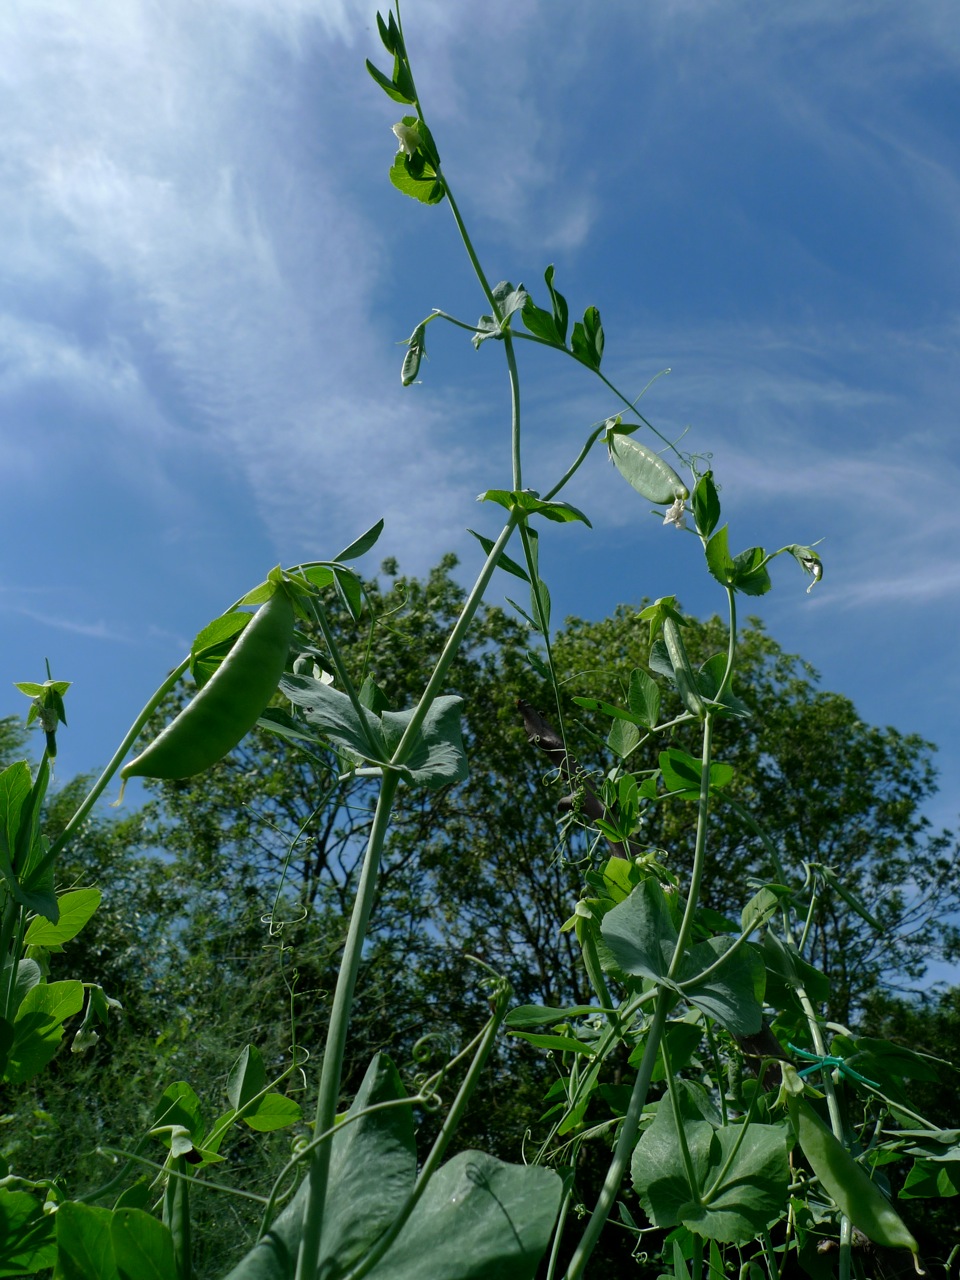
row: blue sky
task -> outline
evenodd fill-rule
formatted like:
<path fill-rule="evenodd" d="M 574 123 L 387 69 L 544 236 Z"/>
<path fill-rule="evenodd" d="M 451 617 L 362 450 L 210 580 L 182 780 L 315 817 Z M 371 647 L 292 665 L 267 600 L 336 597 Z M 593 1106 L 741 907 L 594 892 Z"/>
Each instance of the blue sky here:
<path fill-rule="evenodd" d="M 484 308 L 446 208 L 418 207 L 388 185 L 398 109 L 366 77 L 364 57 L 386 64 L 368 0 L 168 0 L 23 0 L 0 12 L 0 96 L 6 136 L 0 166 L 0 512 L 7 555 L 0 593 L 7 680 L 42 679 L 44 656 L 71 689 L 60 776 L 98 768 L 196 631 L 278 563 L 331 556 L 382 515 L 387 529 L 368 566 L 393 553 L 404 572 L 421 573 L 451 548 L 470 570 L 480 555 L 465 527 L 496 531 L 496 515 L 473 501 L 481 489 L 509 486 L 507 387 L 495 343 L 474 352 L 463 332 L 432 324 L 420 386 L 400 388 L 401 341 L 434 306 L 472 321 Z M 960 450 L 956 433 L 960 319 L 960 9 L 947 1 L 755 4 L 742 0 L 487 0 L 405 0 L 403 18 L 421 96 L 448 175 L 491 278 L 523 281 L 543 303 L 542 270 L 551 261 L 574 312 L 596 303 L 606 326 L 605 372 L 632 395 L 667 366 L 642 403 L 647 417 L 695 451 L 711 453 L 735 547 L 824 540 L 825 580 L 811 596 L 796 564 L 777 561 L 774 593 L 754 605 L 780 643 L 815 663 L 827 687 L 852 696 L 863 717 L 938 741 L 944 789 L 929 812 L 938 825 L 955 823 L 960 741 L 952 709 L 960 705 Z M 555 612 L 600 617 L 618 602 L 674 593 L 695 613 L 722 607 L 692 538 L 659 526 L 598 453 L 565 495 L 591 515 L 595 529 L 548 526 L 541 541 Z M 528 485 L 545 491 L 614 402 L 584 369 L 523 343 Z M 8 682 L 0 715 L 26 709 Z"/>

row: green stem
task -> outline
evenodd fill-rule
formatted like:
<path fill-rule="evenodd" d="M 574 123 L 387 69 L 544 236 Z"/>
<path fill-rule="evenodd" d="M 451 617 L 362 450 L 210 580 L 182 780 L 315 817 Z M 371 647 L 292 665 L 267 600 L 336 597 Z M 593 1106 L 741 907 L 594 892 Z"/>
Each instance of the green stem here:
<path fill-rule="evenodd" d="M 710 772 L 713 728 L 715 712 L 709 707 L 704 718 L 701 760 L 701 783 L 698 804 L 697 830 L 693 865 L 684 913 L 676 945 L 667 977 L 673 982 L 677 979 L 692 933 L 705 864 L 706 842 L 710 793 Z"/>
<path fill-rule="evenodd" d="M 321 1134 L 334 1126 L 339 1098 L 344 1054 L 354 992 L 361 962 L 363 945 L 376 896 L 380 859 L 394 800 L 400 781 L 399 774 L 389 772 L 383 779 L 372 825 L 335 990 L 324 1052 L 314 1130 Z M 296 1280 L 314 1280 L 319 1262 L 320 1237 L 328 1186 L 331 1144 L 323 1143 L 312 1156 L 309 1173 L 309 1190 L 305 1207 L 303 1229 L 297 1263 Z"/>
<path fill-rule="evenodd" d="M 633 1088 L 627 1112 L 622 1122 L 611 1161 L 596 1205 L 566 1273 L 566 1280 L 577 1280 L 582 1275 L 618 1195 L 622 1180 L 636 1143 L 640 1120 L 658 1055 L 667 1014 L 675 993 L 662 986 L 657 993 L 657 1001 L 644 1052 Z"/>
<path fill-rule="evenodd" d="M 574 462 L 567 470 L 561 478 L 543 497 L 543 501 L 549 501 L 565 486 L 586 459 L 593 446 L 606 429 L 606 423 L 603 423 L 591 433 Z"/>

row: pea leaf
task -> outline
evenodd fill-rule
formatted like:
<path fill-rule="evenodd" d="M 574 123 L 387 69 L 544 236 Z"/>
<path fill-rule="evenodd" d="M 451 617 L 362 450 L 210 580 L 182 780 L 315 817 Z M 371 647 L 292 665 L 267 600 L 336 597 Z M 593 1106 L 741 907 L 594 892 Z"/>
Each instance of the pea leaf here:
<path fill-rule="evenodd" d="M 762 1022 L 762 1009 L 757 993 L 763 991 L 764 967 L 759 955 L 749 945 L 739 948 L 735 955 L 701 981 L 695 975 L 711 967 L 735 945 L 729 937 L 715 937 L 694 946 L 684 962 L 682 987 L 684 998 L 735 1035 L 753 1035 L 759 1032 Z"/>
<path fill-rule="evenodd" d="M 716 527 L 720 516 L 720 504 L 712 471 L 707 470 L 699 479 L 695 486 L 691 500 L 698 532 L 705 537 L 709 537 Z"/>
<path fill-rule="evenodd" d="M 450 783 L 462 781 L 467 777 L 469 770 L 461 735 L 461 710 L 463 699 L 455 696 L 443 696 L 436 699 L 428 712 L 412 750 L 403 762 L 403 767 L 410 781 L 431 789 L 437 789 Z M 381 719 L 383 735 L 389 757 L 395 751 L 413 714 L 412 709 L 401 712 L 383 712 Z"/>
<path fill-rule="evenodd" d="M 497 563 L 498 567 L 529 583 L 530 579 L 525 569 L 505 554 L 501 553 Z M 493 550 L 494 544 L 493 540 L 471 529 L 466 530 L 478 541 L 487 555 Z"/>
<path fill-rule="evenodd" d="M 601 926 L 601 934 L 616 963 L 626 974 L 657 980 L 665 980 L 672 960 L 677 940 L 677 933 L 662 890 L 656 879 L 648 878 L 635 887 L 627 898 L 605 914 Z"/>
<path fill-rule="evenodd" d="M 645 727 L 653 728 L 656 724 L 659 715 L 661 696 L 659 686 L 643 669 L 638 668 L 631 671 L 628 695 L 628 705 L 633 713 Z"/>
<path fill-rule="evenodd" d="M 286 674 L 279 682 L 280 691 L 292 702 L 301 708 L 308 722 L 320 730 L 329 741 L 361 758 L 378 763 L 384 762 L 390 757 L 381 731 L 379 718 L 364 707 L 365 720 L 361 721 L 349 697 L 344 693 L 312 677 Z"/>
<path fill-rule="evenodd" d="M 63 1023 L 65 1019 L 79 1012 L 83 1003 L 83 984 L 78 981 L 63 981 L 54 983 L 39 983 L 28 990 L 21 1003 L 14 1022 L 14 1039 L 9 1051 L 5 1079 L 11 1084 L 21 1084 L 39 1072 L 55 1056 L 64 1032 Z"/>
<path fill-rule="evenodd" d="M 364 554 L 376 544 L 384 528 L 384 521 L 381 517 L 375 524 L 338 554 L 334 559 L 338 562 L 357 558 Z"/>
<path fill-rule="evenodd" d="M 566 299 L 554 288 L 554 267 L 551 263 L 545 270 L 544 278 L 551 298 L 554 320 L 561 344 L 565 346 L 568 321 L 568 307 Z"/>
<path fill-rule="evenodd" d="M 789 1181 L 788 1126 L 751 1123 L 745 1133 L 741 1125 L 728 1125 L 718 1129 L 699 1115 L 681 1092 L 681 1123 L 690 1158 L 689 1167 L 683 1159 L 675 1115 L 668 1098 L 661 1101 L 653 1121 L 636 1146 L 631 1167 L 633 1183 L 651 1220 L 659 1227 L 684 1226 L 701 1237 L 737 1245 L 747 1244 L 783 1211 Z"/>
<path fill-rule="evenodd" d="M 91 888 L 64 892 L 58 898 L 60 920 L 55 924 L 42 917 L 36 917 L 31 921 L 24 938 L 24 944 L 30 946 L 53 947 L 69 941 L 76 937 L 95 912 L 101 900 L 101 891 Z"/>

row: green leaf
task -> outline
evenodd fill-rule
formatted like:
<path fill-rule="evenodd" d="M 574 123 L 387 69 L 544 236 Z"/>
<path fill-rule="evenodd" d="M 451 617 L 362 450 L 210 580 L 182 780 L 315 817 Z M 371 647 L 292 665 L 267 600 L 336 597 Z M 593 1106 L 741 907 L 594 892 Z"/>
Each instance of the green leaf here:
<path fill-rule="evenodd" d="M 788 1126 L 751 1124 L 744 1134 L 739 1124 L 716 1128 L 695 1110 L 684 1091 L 680 1093 L 682 1129 L 690 1157 L 690 1170 L 683 1159 L 674 1111 L 667 1097 L 659 1103 L 654 1120 L 638 1142 L 632 1161 L 632 1179 L 646 1212 L 657 1227 L 683 1226 L 702 1237 L 736 1245 L 747 1244 L 784 1211 L 789 1181 Z"/>
<path fill-rule="evenodd" d="M 54 1264 L 56 1253 L 54 1216 L 44 1214 L 40 1203 L 30 1193 L 0 1188 L 0 1277 L 15 1277 L 33 1276 Z"/>
<path fill-rule="evenodd" d="M 478 496 L 478 501 L 493 501 L 511 511 L 517 510 L 529 514 L 540 514 L 555 522 L 566 522 L 579 521 L 592 528 L 591 523 L 584 513 L 566 502 L 541 500 L 536 492 L 531 490 L 508 491 L 504 490 L 488 490 Z"/>
<path fill-rule="evenodd" d="M 529 583 L 529 576 L 524 568 L 501 551 L 497 564 L 498 567 Z M 494 541 L 469 528 L 467 532 L 477 539 L 487 556 L 493 551 Z"/>
<path fill-rule="evenodd" d="M 450 695 L 437 698 L 428 711 L 415 742 L 402 764 L 409 781 L 434 790 L 453 782 L 463 781 L 468 775 L 469 769 L 461 734 L 461 710 L 463 699 Z M 401 712 L 384 712 L 381 719 L 388 756 L 395 751 L 413 714 L 413 709 Z"/>
<path fill-rule="evenodd" d="M 522 283 L 516 287 L 506 280 L 497 284 L 492 291 L 494 299 L 497 304 L 502 319 L 505 323 L 517 311 L 522 309 L 529 301 L 529 296 Z"/>
<path fill-rule="evenodd" d="M 698 532 L 704 537 L 708 537 L 713 533 L 720 516 L 720 504 L 715 484 L 713 480 L 713 472 L 709 470 L 698 479 L 692 495 L 692 504 Z"/>
<path fill-rule="evenodd" d="M 624 760 L 628 758 L 640 743 L 642 734 L 636 725 L 624 719 L 616 718 L 612 724 L 607 739 L 607 745 L 614 754 Z"/>
<path fill-rule="evenodd" d="M 253 615 L 239 610 L 234 610 L 215 619 L 198 633 L 191 647 L 190 658 L 190 671 L 199 689 L 206 684 L 231 650 L 242 630 L 249 624 Z"/>
<path fill-rule="evenodd" d="M 510 1033 L 537 1047 L 554 1051 L 569 1052 L 591 1056 L 596 1052 L 596 1046 L 570 1036 L 528 1033 L 522 1031 L 514 1030 Z"/>
<path fill-rule="evenodd" d="M 365 725 L 360 719 L 349 697 L 344 693 L 311 677 L 299 675 L 285 675 L 279 683 L 279 690 L 293 703 L 301 708 L 308 723 L 318 728 L 330 742 L 351 752 L 361 758 L 383 764 L 388 758 L 389 754 L 381 732 L 379 719 L 365 708 Z"/>
<path fill-rule="evenodd" d="M 0 772 L 0 871 L 16 897 L 19 887 L 14 870 L 14 865 L 23 809 L 31 794 L 33 782 L 27 761 L 18 761 Z"/>
<path fill-rule="evenodd" d="M 445 193 L 443 185 L 437 178 L 435 170 L 428 162 L 418 155 L 411 158 L 401 151 L 396 157 L 389 171 L 390 181 L 401 193 L 428 205 L 437 204 L 443 200 Z M 419 160 L 420 164 L 414 164 L 414 160 Z"/>
<path fill-rule="evenodd" d="M 398 1071 L 386 1055 L 375 1055 L 347 1115 L 360 1118 L 337 1129 L 332 1141 L 328 1202 L 323 1232 L 323 1257 L 320 1268 L 332 1274 L 345 1272 L 391 1223 L 413 1186 L 417 1166 L 412 1113 L 408 1107 L 394 1107 L 362 1116 L 363 1111 L 380 1103 L 404 1099 L 405 1093 Z M 227 1280 L 288 1280 L 294 1274 L 308 1188 L 306 1179 L 261 1240 L 231 1272 Z"/>
<path fill-rule="evenodd" d="M 340 562 L 360 557 L 372 548 L 380 538 L 384 527 L 384 520 L 381 518 L 357 539 L 350 544 L 333 559 Z"/>
<path fill-rule="evenodd" d="M 960 1194 L 960 1162 L 937 1163 L 924 1159 L 918 1159 L 913 1163 L 899 1192 L 899 1198 L 949 1198 Z"/>
<path fill-rule="evenodd" d="M 631 711 L 645 727 L 653 728 L 657 723 L 660 709 L 661 695 L 659 687 L 653 679 L 642 669 L 637 668 L 631 671 L 628 695 L 628 704 Z"/>
<path fill-rule="evenodd" d="M 536 1005 L 523 1005 L 510 1010 L 503 1022 L 505 1026 L 514 1029 L 520 1029 L 534 1026 L 553 1025 L 574 1018 L 599 1015 L 603 1011 L 596 1006 L 578 1005 L 558 1008 Z"/>
<path fill-rule="evenodd" d="M 273 1132 L 299 1122 L 302 1118 L 301 1108 L 295 1100 L 278 1092 L 270 1092 L 263 1097 L 253 1110 L 246 1112 L 241 1119 L 252 1129 L 259 1132 Z"/>
<path fill-rule="evenodd" d="M 731 583 L 735 589 L 749 596 L 760 596 L 768 592 L 772 585 L 765 563 L 767 557 L 762 547 L 753 547 L 734 556 Z"/>
<path fill-rule="evenodd" d="M 592 369 L 599 370 L 604 350 L 604 335 L 599 313 L 596 307 L 590 306 L 585 311 L 583 321 L 575 323 L 571 340 L 571 350 L 576 357 Z"/>
<path fill-rule="evenodd" d="M 625 900 L 606 913 L 601 926 L 601 934 L 617 965 L 627 974 L 657 980 L 666 979 L 677 941 L 677 933 L 662 890 L 656 879 L 648 878 L 637 885 Z"/>
<path fill-rule="evenodd" d="M 533 334 L 554 346 L 562 349 L 565 345 L 557 329 L 556 319 L 553 314 L 539 307 L 528 297 L 521 310 L 521 319 L 525 327 Z"/>
<path fill-rule="evenodd" d="M 233 1110 L 240 1110 L 255 1096 L 263 1090 L 267 1082 L 262 1056 L 256 1047 L 248 1044 L 243 1050 L 231 1069 L 227 1079 L 226 1092 Z"/>
<path fill-rule="evenodd" d="M 729 937 L 714 937 L 694 946 L 684 962 L 682 974 L 682 988 L 685 999 L 720 1024 L 733 1035 L 748 1036 L 758 1033 L 762 1024 L 762 1008 L 757 992 L 763 990 L 764 966 L 758 954 L 749 946 L 741 946 L 732 957 L 701 982 L 696 976 L 724 957 L 736 944 Z"/>
<path fill-rule="evenodd" d="M 790 896 L 790 888 L 781 885 L 763 886 L 750 900 L 741 911 L 741 928 L 744 933 L 751 932 L 766 923 L 778 910 L 781 902 Z"/>
<path fill-rule="evenodd" d="M 112 1212 L 108 1209 L 66 1201 L 60 1205 L 55 1217 L 57 1246 L 57 1280 L 119 1280 L 112 1239 Z"/>
<path fill-rule="evenodd" d="M 63 981 L 50 984 L 39 983 L 27 992 L 19 1008 L 14 1024 L 14 1041 L 10 1049 L 5 1078 L 9 1083 L 20 1084 L 37 1074 L 55 1054 L 64 1033 L 63 1023 L 65 1019 L 79 1012 L 83 1003 L 83 984 L 78 981 Z"/>
<path fill-rule="evenodd" d="M 677 748 L 671 748 L 659 754 L 659 764 L 665 786 L 672 792 L 678 792 L 683 799 L 698 799 L 702 775 L 701 761 Z M 710 789 L 725 787 L 734 777 L 733 766 L 720 762 L 712 762 L 710 768 Z"/>
<path fill-rule="evenodd" d="M 95 912 L 101 900 L 101 892 L 97 889 L 90 888 L 64 892 L 58 898 L 60 917 L 58 923 L 54 924 L 42 917 L 36 917 L 31 921 L 24 938 L 24 946 L 53 947 L 69 941 L 76 937 Z"/>
<path fill-rule="evenodd" d="M 709 571 L 716 580 L 725 586 L 730 584 L 734 568 L 733 559 L 729 551 L 728 538 L 728 526 L 724 525 L 713 534 L 706 545 L 705 550 L 705 557 Z"/>
<path fill-rule="evenodd" d="M 112 1216 L 111 1233 L 114 1253 L 119 1271 L 124 1280 L 180 1280 L 179 1270 L 176 1265 L 173 1240 L 170 1230 L 149 1213 L 133 1208 L 122 1208 L 114 1211 Z"/>
<path fill-rule="evenodd" d="M 409 86 L 405 84 L 403 90 L 375 66 L 368 58 L 365 63 L 368 71 L 371 76 L 390 98 L 402 104 L 409 105 L 414 103 L 414 99 L 409 92 Z"/>
<path fill-rule="evenodd" d="M 507 1164 L 479 1151 L 463 1151 L 439 1169 L 398 1238 L 379 1265 L 369 1273 L 371 1280 L 425 1280 L 424 1260 L 428 1258 L 430 1275 L 448 1280 L 533 1280 L 550 1240 L 564 1185 L 555 1172 L 543 1167 Z"/>
<path fill-rule="evenodd" d="M 562 345 L 565 345 L 568 321 L 568 307 L 566 299 L 554 287 L 554 268 L 552 264 L 546 268 L 544 277 L 551 299 L 555 324 Z"/>

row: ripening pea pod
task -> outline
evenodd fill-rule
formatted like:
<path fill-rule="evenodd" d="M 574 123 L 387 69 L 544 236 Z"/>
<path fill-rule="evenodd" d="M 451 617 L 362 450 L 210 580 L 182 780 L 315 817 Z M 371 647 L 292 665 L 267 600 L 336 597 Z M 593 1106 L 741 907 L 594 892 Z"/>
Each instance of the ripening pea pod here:
<path fill-rule="evenodd" d="M 705 705 L 699 690 L 695 674 L 684 646 L 679 626 L 673 617 L 668 616 L 663 619 L 663 631 L 664 641 L 673 669 L 678 691 L 687 710 L 701 719 L 705 716 Z"/>
<path fill-rule="evenodd" d="M 646 499 L 657 504 L 669 504 L 689 498 L 689 490 L 681 478 L 661 456 L 630 436 L 614 429 L 607 434 L 606 441 L 610 458 L 629 484 Z"/>
<path fill-rule="evenodd" d="M 190 777 L 212 766 L 230 752 L 254 726 L 276 690 L 286 663 L 294 631 L 294 610 L 287 589 L 278 585 L 268 600 L 260 606 L 214 674 L 148 748 L 121 769 L 121 778 L 140 777 L 179 779 Z"/>
<path fill-rule="evenodd" d="M 874 1243 L 888 1248 L 906 1248 L 913 1253 L 918 1274 L 923 1274 L 918 1264 L 919 1246 L 893 1206 L 841 1142 L 816 1114 L 808 1102 L 787 1089 L 788 1110 L 802 1150 L 819 1182 L 841 1211 L 856 1227 Z"/>

